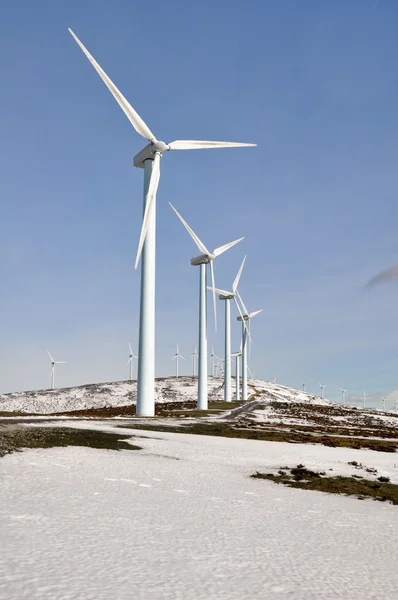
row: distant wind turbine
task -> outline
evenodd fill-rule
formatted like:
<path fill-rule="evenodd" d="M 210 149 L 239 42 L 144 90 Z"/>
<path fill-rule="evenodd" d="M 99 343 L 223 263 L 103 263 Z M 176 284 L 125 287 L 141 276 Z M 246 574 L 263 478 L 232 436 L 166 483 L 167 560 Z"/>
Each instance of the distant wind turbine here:
<path fill-rule="evenodd" d="M 362 398 L 363 404 L 363 409 L 367 408 L 366 407 L 366 393 L 364 390 Z"/>
<path fill-rule="evenodd" d="M 263 311 L 262 309 L 249 313 L 245 305 L 239 292 L 237 290 L 237 294 L 242 306 L 243 310 L 243 316 L 237 317 L 237 320 L 242 322 L 242 400 L 247 401 L 248 397 L 247 376 L 248 372 L 247 361 L 247 338 L 249 338 L 251 342 L 251 319 Z"/>
<path fill-rule="evenodd" d="M 194 351 L 190 356 L 191 359 L 192 357 L 193 367 L 193 377 L 195 377 L 196 373 L 196 368 L 198 356 L 197 351 L 197 347 L 195 344 Z"/>
<path fill-rule="evenodd" d="M 327 385 L 323 385 L 319 383 L 321 390 L 321 396 L 322 400 L 324 396 L 324 390 L 326 386 L 327 388 Z"/>
<path fill-rule="evenodd" d="M 133 360 L 134 358 L 138 358 L 138 356 L 134 355 L 132 349 L 130 342 L 129 345 L 129 359 L 127 363 L 127 364 L 130 368 L 130 381 L 134 380 L 133 379 Z"/>
<path fill-rule="evenodd" d="M 179 345 L 177 342 L 177 346 L 175 355 L 174 355 L 172 360 L 176 360 L 176 377 L 179 377 L 179 358 L 180 358 L 184 360 L 186 359 L 180 354 L 179 349 Z"/>
<path fill-rule="evenodd" d="M 237 308 L 239 313 L 243 321 L 243 315 L 236 298 L 238 291 L 238 285 L 246 259 L 245 255 L 241 264 L 237 274 L 232 284 L 232 291 L 227 291 L 216 288 L 209 287 L 207 288 L 219 294 L 219 299 L 225 301 L 225 340 L 224 361 L 225 365 L 224 374 L 224 402 L 231 402 L 232 398 L 231 387 L 231 329 L 230 306 L 230 301 L 233 300 Z"/>
<path fill-rule="evenodd" d="M 242 344 L 241 342 L 241 347 L 239 352 L 232 353 L 231 356 L 236 358 L 235 367 L 236 390 L 236 400 L 239 401 L 240 399 L 240 359 L 242 355 Z"/>
<path fill-rule="evenodd" d="M 144 169 L 144 212 L 135 265 L 137 269 L 142 253 L 141 280 L 141 291 L 138 370 L 137 379 L 137 403 L 136 412 L 137 416 L 154 416 L 155 344 L 155 267 L 156 213 L 156 198 L 160 175 L 160 160 L 165 152 L 171 150 L 188 150 L 255 146 L 255 144 L 213 141 L 179 140 L 169 143 L 158 140 L 143 120 L 125 98 L 71 29 L 68 30 L 101 78 L 137 132 L 150 142 L 134 157 L 134 166 Z M 151 94 L 156 94 L 156 86 L 152 85 Z"/>
<path fill-rule="evenodd" d="M 345 403 L 345 395 L 348 390 L 346 389 L 344 389 L 340 388 L 342 395 L 342 405 L 346 404 Z"/>
<path fill-rule="evenodd" d="M 55 361 L 54 359 L 48 351 L 47 352 L 51 361 L 51 389 L 55 389 L 55 365 L 58 364 L 64 364 L 67 362 L 65 361 Z"/>
<path fill-rule="evenodd" d="M 385 413 L 386 409 L 386 399 L 383 395 L 382 398 L 383 406 L 383 410 Z"/>
<path fill-rule="evenodd" d="M 170 202 L 169 204 L 186 229 L 202 254 L 195 258 L 191 259 L 191 265 L 200 267 L 199 306 L 199 355 L 198 378 L 198 397 L 197 408 L 203 410 L 207 410 L 208 406 L 207 373 L 207 307 L 206 290 L 207 286 L 206 279 L 206 265 L 210 265 L 211 280 L 213 291 L 213 297 L 215 328 L 217 330 L 216 302 L 215 289 L 215 282 L 213 262 L 217 256 L 222 254 L 236 244 L 244 239 L 243 237 L 221 246 L 210 252 Z"/>

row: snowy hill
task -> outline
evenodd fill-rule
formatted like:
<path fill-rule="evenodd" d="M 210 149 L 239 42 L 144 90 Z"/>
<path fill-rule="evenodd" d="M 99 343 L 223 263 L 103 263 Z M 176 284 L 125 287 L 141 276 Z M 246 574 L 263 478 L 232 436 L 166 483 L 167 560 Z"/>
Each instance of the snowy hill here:
<path fill-rule="evenodd" d="M 93 408 L 97 408 L 133 405 L 136 401 L 136 381 L 122 381 L 97 384 L 89 384 L 75 387 L 51 390 L 41 390 L 13 393 L 0 396 L 0 412 L 21 412 L 41 414 L 45 414 L 69 412 Z M 259 399 L 281 402 L 306 403 L 328 405 L 328 401 L 295 389 L 259 380 L 249 380 L 249 394 L 258 394 Z M 159 403 L 196 401 L 197 395 L 197 378 L 189 377 L 156 378 L 155 389 L 155 401 Z M 223 378 L 209 377 L 209 399 L 214 401 L 223 400 Z"/>

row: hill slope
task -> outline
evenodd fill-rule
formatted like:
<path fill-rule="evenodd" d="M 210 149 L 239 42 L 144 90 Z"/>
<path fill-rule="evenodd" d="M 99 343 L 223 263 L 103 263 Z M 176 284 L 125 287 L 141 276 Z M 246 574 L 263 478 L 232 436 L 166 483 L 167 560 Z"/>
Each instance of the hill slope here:
<path fill-rule="evenodd" d="M 99 408 L 121 406 L 129 406 L 136 403 L 136 381 L 122 381 L 96 384 L 88 384 L 75 387 L 51 390 L 41 390 L 12 393 L 0 396 L 0 412 L 22 412 L 38 414 L 49 414 L 69 412 L 93 408 Z M 155 401 L 159 403 L 196 401 L 197 395 L 197 378 L 189 377 L 156 378 L 155 387 Z M 329 405 L 328 401 L 291 388 L 259 380 L 250 380 L 249 394 L 257 393 L 259 398 L 270 401 Z M 223 378 L 210 377 L 208 381 L 209 389 L 209 399 L 214 401 L 223 400 Z"/>

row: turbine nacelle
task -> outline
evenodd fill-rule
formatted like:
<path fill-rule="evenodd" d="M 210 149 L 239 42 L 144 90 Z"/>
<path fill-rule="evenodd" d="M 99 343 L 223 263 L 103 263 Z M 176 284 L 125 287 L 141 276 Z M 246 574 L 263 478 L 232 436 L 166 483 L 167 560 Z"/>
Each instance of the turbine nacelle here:
<path fill-rule="evenodd" d="M 150 160 L 154 160 L 155 154 L 158 153 L 161 155 L 166 151 L 170 150 L 169 145 L 162 141 L 157 141 L 152 142 L 147 145 L 134 157 L 133 162 L 134 166 L 138 168 L 144 168 L 144 161 L 149 159 Z"/>
<path fill-rule="evenodd" d="M 209 264 L 215 259 L 215 255 L 213 254 L 204 254 L 197 257 L 191 259 L 191 265 L 194 266 L 198 266 L 202 264 Z"/>

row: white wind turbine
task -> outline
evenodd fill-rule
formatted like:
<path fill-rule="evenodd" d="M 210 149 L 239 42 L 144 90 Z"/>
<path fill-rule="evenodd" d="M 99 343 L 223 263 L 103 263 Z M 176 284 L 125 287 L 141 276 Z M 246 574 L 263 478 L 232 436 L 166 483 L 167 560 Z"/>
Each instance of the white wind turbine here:
<path fill-rule="evenodd" d="M 242 342 L 241 345 L 240 350 L 239 352 L 235 352 L 230 355 L 235 358 L 235 366 L 236 386 L 236 400 L 239 401 L 240 399 L 240 359 L 242 355 Z"/>
<path fill-rule="evenodd" d="M 340 389 L 342 393 L 342 405 L 346 404 L 345 403 L 345 395 L 348 390 L 346 389 L 344 389 L 340 388 Z"/>
<path fill-rule="evenodd" d="M 55 387 L 55 365 L 58 364 L 64 364 L 67 362 L 65 361 L 55 361 L 54 359 L 48 351 L 47 352 L 51 361 L 51 389 L 54 389 Z"/>
<path fill-rule="evenodd" d="M 237 320 L 242 322 L 242 348 L 241 346 L 242 354 L 242 400 L 246 402 L 248 397 L 247 376 L 248 372 L 247 359 L 247 338 L 248 336 L 251 342 L 251 336 L 250 332 L 251 326 L 250 327 L 251 319 L 263 311 L 262 309 L 249 313 L 238 291 L 237 290 L 237 295 L 242 305 L 243 311 L 243 316 L 237 317 Z"/>
<path fill-rule="evenodd" d="M 363 409 L 367 408 L 366 407 L 366 393 L 364 390 L 362 398 L 363 404 Z"/>
<path fill-rule="evenodd" d="M 385 413 L 386 409 L 386 399 L 383 395 L 382 398 L 383 406 L 383 410 Z"/>
<path fill-rule="evenodd" d="M 203 253 L 198 257 L 191 259 L 191 265 L 200 267 L 199 309 L 199 354 L 198 377 L 198 409 L 207 410 L 208 405 L 207 382 L 207 311 L 206 286 L 206 265 L 210 264 L 210 270 L 212 283 L 215 327 L 217 331 L 215 283 L 213 261 L 220 255 L 245 238 L 243 237 L 221 246 L 210 252 L 174 207 L 169 203 L 171 207 L 186 229 L 199 249 Z"/>
<path fill-rule="evenodd" d="M 69 31 L 101 78 L 137 132 L 150 142 L 134 158 L 134 166 L 144 169 L 144 213 L 135 264 L 136 270 L 142 253 L 141 278 L 140 325 L 139 332 L 139 354 L 137 378 L 137 403 L 136 412 L 137 416 L 154 416 L 155 343 L 155 250 L 156 228 L 156 196 L 160 175 L 160 159 L 165 151 L 174 150 L 186 150 L 253 146 L 257 144 L 252 144 L 229 142 L 186 140 L 177 140 L 168 144 L 158 140 L 143 120 L 125 98 L 95 60 L 71 29 Z M 156 87 L 151 91 L 156 94 Z"/>
<path fill-rule="evenodd" d="M 327 388 L 327 385 L 323 385 L 319 383 L 319 384 L 321 391 L 321 396 L 322 400 L 324 396 L 324 390 L 326 386 Z"/>
<path fill-rule="evenodd" d="M 133 360 L 134 358 L 138 358 L 138 356 L 134 355 L 132 349 L 130 342 L 129 345 L 129 359 L 127 363 L 127 364 L 130 368 L 130 381 L 134 380 L 133 379 Z"/>
<path fill-rule="evenodd" d="M 179 345 L 177 342 L 177 346 L 175 355 L 174 355 L 172 360 L 176 360 L 176 377 L 179 377 L 179 358 L 181 358 L 184 360 L 186 359 L 180 354 L 179 349 Z"/>
<path fill-rule="evenodd" d="M 234 301 L 239 313 L 243 321 L 243 315 L 236 298 L 238 291 L 238 285 L 246 259 L 245 255 L 234 281 L 232 285 L 232 291 L 227 291 L 216 288 L 214 289 L 210 287 L 208 289 L 219 294 L 219 299 L 225 301 L 225 355 L 224 362 L 225 360 L 224 377 L 224 402 L 231 402 L 232 398 L 231 389 L 231 329 L 230 306 L 230 300 Z"/>
<path fill-rule="evenodd" d="M 219 357 L 215 354 L 214 347 L 213 345 L 212 347 L 212 351 L 210 357 L 210 362 L 211 376 L 213 376 L 213 378 L 216 374 L 215 370 L 216 362 L 215 364 L 215 359 L 219 360 Z"/>
<path fill-rule="evenodd" d="M 193 377 L 195 377 L 196 373 L 196 368 L 198 356 L 197 351 L 197 347 L 195 344 L 194 351 L 190 356 L 191 359 L 192 357 L 193 367 Z"/>

